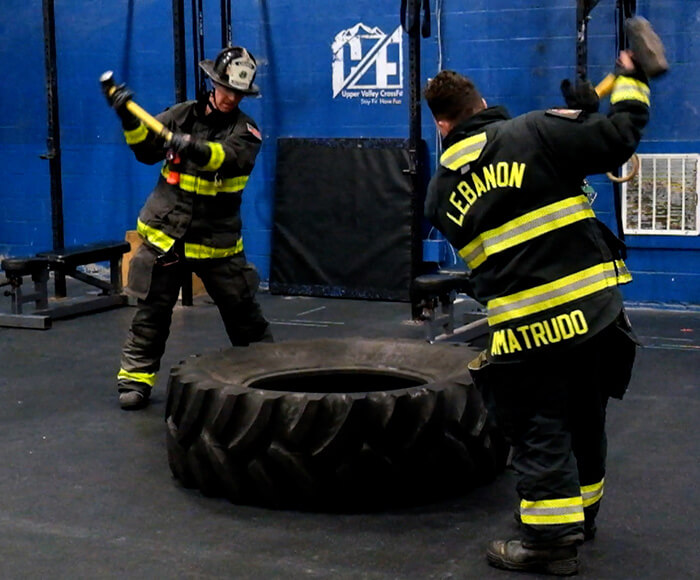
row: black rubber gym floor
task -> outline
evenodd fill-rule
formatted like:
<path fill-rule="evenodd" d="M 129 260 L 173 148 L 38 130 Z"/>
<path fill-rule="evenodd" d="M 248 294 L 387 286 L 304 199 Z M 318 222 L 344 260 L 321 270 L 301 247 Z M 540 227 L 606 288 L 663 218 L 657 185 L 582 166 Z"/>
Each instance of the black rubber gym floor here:
<path fill-rule="evenodd" d="M 415 507 L 363 514 L 332 514 L 283 511 L 237 505 L 182 488 L 170 475 L 166 454 L 164 417 L 165 387 L 169 368 L 188 355 L 226 347 L 227 341 L 216 310 L 206 299 L 196 298 L 194 307 L 177 308 L 159 382 L 149 409 L 126 413 L 118 408 L 115 385 L 120 349 L 134 309 L 127 307 L 54 322 L 52 330 L 0 329 L 0 579 L 43 579 L 165 578 L 172 579 L 237 578 L 477 579 L 519 577 L 487 566 L 483 552 L 488 540 L 516 535 L 512 512 L 517 502 L 512 471 L 506 470 L 495 482 L 450 500 L 434 501 L 422 497 Z M 610 461 L 596 539 L 580 548 L 581 579 L 700 579 L 698 548 L 698 435 L 700 364 L 700 312 L 630 309 L 630 317 L 644 343 L 625 401 L 610 401 L 608 425 Z M 423 329 L 411 322 L 408 304 L 263 295 L 259 297 L 278 341 L 331 336 L 400 337 L 423 339 Z"/>

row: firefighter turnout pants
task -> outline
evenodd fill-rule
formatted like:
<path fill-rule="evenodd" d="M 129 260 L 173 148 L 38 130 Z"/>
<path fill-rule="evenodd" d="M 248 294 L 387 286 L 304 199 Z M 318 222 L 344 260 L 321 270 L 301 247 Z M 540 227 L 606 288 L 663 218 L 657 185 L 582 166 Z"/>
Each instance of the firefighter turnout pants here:
<path fill-rule="evenodd" d="M 254 267 L 247 263 L 243 254 L 225 258 L 186 261 L 169 253 L 155 261 L 152 268 L 146 298 L 138 300 L 137 309 L 121 353 L 121 366 L 118 376 L 118 391 L 137 390 L 147 395 L 154 385 L 169 334 L 173 310 L 179 296 L 182 280 L 194 272 L 200 277 L 208 293 L 218 308 L 232 346 L 246 346 L 252 342 L 273 340 L 268 324 L 255 297 L 260 280 Z M 138 251 L 149 252 L 143 245 Z"/>
<path fill-rule="evenodd" d="M 503 364 L 489 364 L 484 368 L 492 402 L 497 420 L 513 447 L 512 466 L 517 473 L 517 491 L 520 498 L 520 515 L 524 543 L 528 545 L 544 545 L 584 533 L 584 521 L 591 527 L 603 497 L 607 447 L 605 427 L 606 409 L 609 396 L 621 398 L 628 384 L 636 349 L 635 342 L 620 325 L 622 314 L 619 320 L 589 340 L 566 351 L 534 361 Z"/>

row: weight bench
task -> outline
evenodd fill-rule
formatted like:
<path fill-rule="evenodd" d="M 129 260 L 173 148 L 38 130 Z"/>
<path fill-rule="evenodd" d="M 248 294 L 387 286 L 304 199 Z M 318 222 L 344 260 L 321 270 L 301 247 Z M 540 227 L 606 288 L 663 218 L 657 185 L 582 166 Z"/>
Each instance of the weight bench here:
<path fill-rule="evenodd" d="M 10 290 L 5 290 L 4 295 L 11 297 L 11 314 L 0 314 L 0 326 L 7 326 L 33 328 L 47 328 L 45 315 L 25 314 L 23 305 L 33 301 L 35 311 L 40 311 L 48 308 L 48 293 L 47 286 L 49 278 L 48 260 L 44 258 L 28 257 L 4 258 L 0 264 L 5 273 L 6 279 L 0 286 L 10 286 Z M 22 285 L 24 276 L 31 276 L 33 284 L 33 292 L 25 292 Z"/>
<path fill-rule="evenodd" d="M 424 322 L 426 341 L 432 343 L 458 336 L 465 342 L 471 341 L 488 333 L 488 322 L 481 305 L 475 300 L 469 297 L 458 299 L 458 295 L 469 294 L 471 290 L 468 278 L 468 273 L 463 271 L 440 271 L 437 273 L 418 276 L 413 281 L 412 290 L 413 298 L 420 312 L 418 319 Z M 455 306 L 458 302 L 468 309 L 464 312 L 465 322 L 459 326 L 455 326 Z M 477 318 L 466 323 L 467 317 Z"/>
<path fill-rule="evenodd" d="M 5 258 L 0 264 L 6 275 L 6 281 L 0 285 L 10 285 L 10 290 L 4 292 L 12 298 L 10 314 L 0 313 L 0 326 L 42 329 L 50 329 L 52 320 L 76 315 L 126 304 L 126 298 L 122 293 L 121 266 L 122 255 L 130 250 L 130 244 L 125 241 L 107 241 L 42 252 L 32 257 Z M 48 278 L 51 271 L 63 277 L 68 276 L 100 290 L 99 295 L 88 295 L 71 298 L 66 297 L 65 292 L 56 291 L 56 296 L 50 300 L 48 294 Z M 110 277 L 108 281 L 77 269 L 81 266 L 109 261 L 110 267 Z M 34 286 L 34 291 L 30 293 L 24 292 L 22 286 L 24 276 L 31 276 Z M 29 302 L 34 302 L 34 310 L 28 314 L 22 306 Z"/>

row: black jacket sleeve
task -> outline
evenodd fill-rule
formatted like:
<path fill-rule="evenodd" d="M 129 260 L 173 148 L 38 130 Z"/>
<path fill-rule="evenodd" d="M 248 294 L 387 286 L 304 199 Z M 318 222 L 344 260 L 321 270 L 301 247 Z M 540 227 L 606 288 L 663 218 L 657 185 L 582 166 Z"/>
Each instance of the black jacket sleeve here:
<path fill-rule="evenodd" d="M 138 130 L 147 131 L 142 138 L 136 142 L 129 145 L 135 156 L 138 161 L 149 165 L 153 165 L 164 160 L 166 152 L 165 141 L 164 139 L 145 127 L 145 125 L 141 124 Z M 155 117 L 164 125 L 172 129 L 172 115 L 169 108 Z"/>
<path fill-rule="evenodd" d="M 246 175 L 251 173 L 257 156 L 261 147 L 261 135 L 258 128 L 252 119 L 241 113 L 237 122 L 231 134 L 226 138 L 220 142 L 225 153 L 225 157 L 221 167 L 226 173 Z"/>
<path fill-rule="evenodd" d="M 578 174 L 581 178 L 587 175 L 611 171 L 621 165 L 630 158 L 638 146 L 644 129 L 649 119 L 648 85 L 630 77 L 621 77 L 616 80 L 611 99 L 611 104 L 608 114 L 579 112 L 578 116 L 561 114 L 556 110 L 534 113 L 530 115 L 530 121 L 535 124 L 535 129 L 554 160 L 561 164 L 564 170 L 570 174 Z"/>

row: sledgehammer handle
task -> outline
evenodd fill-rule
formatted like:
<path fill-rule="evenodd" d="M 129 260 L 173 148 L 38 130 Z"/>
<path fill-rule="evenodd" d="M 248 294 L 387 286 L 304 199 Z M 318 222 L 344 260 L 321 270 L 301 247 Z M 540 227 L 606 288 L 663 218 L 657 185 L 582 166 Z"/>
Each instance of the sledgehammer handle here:
<path fill-rule="evenodd" d="M 172 139 L 173 133 L 168 128 L 133 101 L 129 100 L 125 105 L 127 109 L 147 127 L 158 135 L 164 138 L 168 142 Z M 112 71 L 107 71 L 100 76 L 100 82 L 104 93 L 109 97 L 116 89 Z"/>
<path fill-rule="evenodd" d="M 600 99 L 606 96 L 611 93 L 613 88 L 616 77 L 616 74 L 610 73 L 595 87 L 595 91 Z"/>

